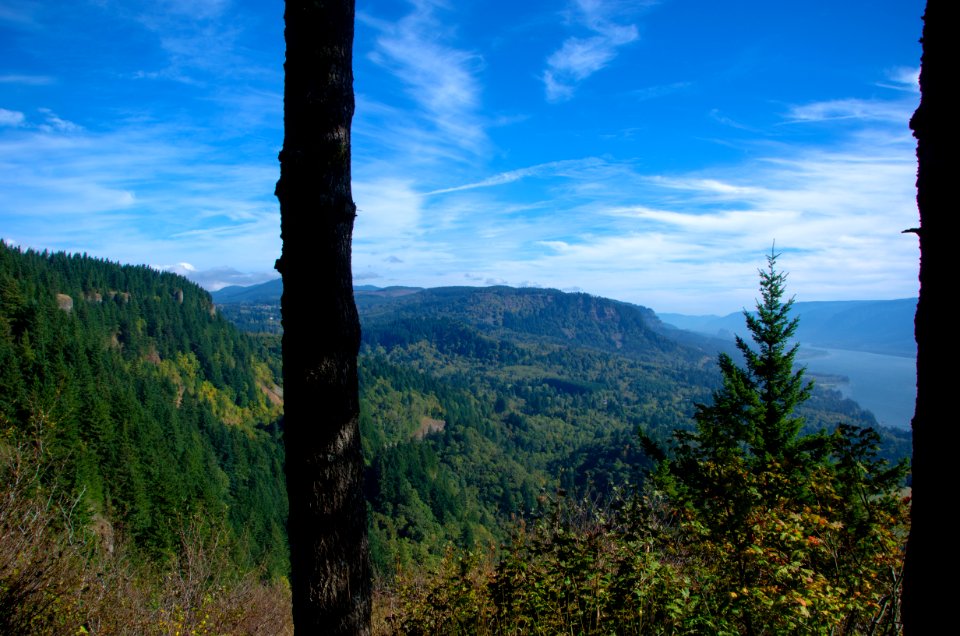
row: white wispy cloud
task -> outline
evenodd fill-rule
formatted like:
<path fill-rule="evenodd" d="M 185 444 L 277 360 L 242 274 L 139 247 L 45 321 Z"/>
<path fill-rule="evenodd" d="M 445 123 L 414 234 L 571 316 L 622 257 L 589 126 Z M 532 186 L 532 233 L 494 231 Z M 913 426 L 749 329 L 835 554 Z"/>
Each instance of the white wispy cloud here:
<path fill-rule="evenodd" d="M 663 203 L 657 207 L 613 207 L 598 211 L 620 219 L 609 224 L 613 232 L 576 235 L 569 239 L 542 243 L 549 249 L 533 262 L 503 262 L 497 268 L 549 284 L 578 284 L 600 294 L 617 292 L 626 279 L 627 299 L 657 307 L 677 307 L 689 312 L 706 311 L 721 298 L 749 307 L 754 291 L 745 286 L 762 253 L 775 240 L 786 253 L 784 265 L 794 272 L 790 288 L 802 297 L 815 289 L 816 296 L 807 299 L 849 298 L 854 288 L 861 298 L 904 297 L 916 294 L 917 242 L 899 232 L 917 223 L 913 184 L 915 167 L 910 158 L 908 141 L 894 147 L 883 143 L 864 146 L 858 143 L 829 151 L 800 150 L 791 156 L 769 158 L 710 178 L 702 175 L 644 178 L 653 188 L 637 195 Z M 614 262 L 621 274 L 613 279 L 596 273 L 608 270 Z M 693 195 L 677 197 L 677 190 Z"/>
<path fill-rule="evenodd" d="M 237 33 L 237 26 L 221 19 L 228 4 L 227 0 L 212 0 L 199 3 L 190 3 L 179 0 L 168 0 L 164 2 L 133 4 L 131 17 L 156 36 L 161 46 L 167 52 L 169 62 L 174 68 L 207 66 L 225 54 L 229 55 L 234 47 Z"/>
<path fill-rule="evenodd" d="M 67 71 L 82 67 L 82 59 L 59 74 L 54 47 L 39 48 L 6 65 L 0 84 L 15 87 L 31 107 L 8 103 L 0 115 L 0 231 L 32 247 L 85 252 L 123 262 L 194 263 L 193 279 L 212 286 L 276 276 L 271 267 L 280 250 L 278 205 L 272 191 L 278 176 L 277 155 L 282 136 L 282 4 L 277 4 L 274 20 L 265 20 L 240 2 L 214 0 L 198 5 L 182 0 L 97 0 L 65 13 L 39 2 L 13 2 L 0 9 L 0 20 L 25 43 L 43 37 L 63 48 L 89 46 L 91 33 L 118 33 L 117 51 L 134 45 L 136 55 L 100 55 L 99 48 L 91 51 L 96 69 L 83 76 Z M 48 91 L 69 91 L 70 97 L 51 108 L 37 101 L 35 86 Z M 181 82 L 175 90 L 144 85 L 155 80 Z"/>
<path fill-rule="evenodd" d="M 554 175 L 560 172 L 586 169 L 598 163 L 597 159 L 589 159 L 585 160 L 565 160 L 546 163 L 500 173 L 477 182 L 444 188 L 427 192 L 426 195 L 433 195 L 451 193 L 480 188 L 493 187 L 515 182 L 525 178 L 549 175 Z"/>
<path fill-rule="evenodd" d="M 714 178 L 688 177 L 675 177 L 653 176 L 651 180 L 662 186 L 681 190 L 686 190 L 697 193 L 706 193 L 714 197 L 724 197 L 729 198 L 742 196 L 756 191 L 757 187 L 751 186 L 734 184 L 726 181 Z"/>
<path fill-rule="evenodd" d="M 380 33 L 376 38 L 375 47 L 369 54 L 369 59 L 392 73 L 403 83 L 407 96 L 419 107 L 415 117 L 423 118 L 431 133 L 441 135 L 444 142 L 472 152 L 480 152 L 488 143 L 481 117 L 477 113 L 480 103 L 481 86 L 477 76 L 483 67 L 483 58 L 477 53 L 456 47 L 449 42 L 453 39 L 449 29 L 437 18 L 436 13 L 441 7 L 436 3 L 425 0 L 416 0 L 412 12 L 395 22 L 390 23 L 370 17 L 362 12 L 358 13 L 357 20 Z M 407 111 L 407 131 L 410 116 Z"/>
<path fill-rule="evenodd" d="M 919 83 L 920 67 L 896 67 L 888 70 L 886 74 L 888 81 L 878 83 L 879 86 L 912 93 L 919 93 Z"/>
<path fill-rule="evenodd" d="M 10 126 L 14 127 L 23 125 L 25 121 L 25 117 L 22 112 L 9 110 L 0 108 L 0 126 Z"/>
<path fill-rule="evenodd" d="M 55 81 L 52 77 L 45 75 L 17 74 L 4 74 L 0 76 L 0 83 L 9 84 L 16 84 L 28 86 L 42 86 L 51 84 Z"/>
<path fill-rule="evenodd" d="M 894 98 L 877 97 L 872 99 L 856 99 L 852 98 L 827 100 L 791 106 L 785 116 L 786 123 L 811 123 L 849 120 L 861 122 L 872 122 L 898 125 L 908 121 L 918 102 L 919 96 L 919 67 L 897 67 L 886 71 L 885 76 L 886 81 L 877 82 L 876 86 L 897 91 L 898 96 Z"/>
<path fill-rule="evenodd" d="M 904 121 L 905 103 L 885 100 L 840 99 L 795 106 L 790 109 L 787 115 L 787 121 L 795 123 L 817 122 L 837 120 L 883 121 L 892 123 Z"/>
<path fill-rule="evenodd" d="M 632 91 L 632 95 L 639 101 L 644 101 L 664 97 L 685 90 L 693 84 L 687 81 L 679 81 L 666 84 L 651 86 L 646 87 Z"/>
<path fill-rule="evenodd" d="M 83 251 L 126 262 L 141 262 L 149 255 L 154 262 L 174 262 L 193 259 L 202 270 L 234 262 L 246 262 L 252 271 L 269 271 L 280 249 L 278 208 L 272 193 L 277 173 L 272 155 L 263 155 L 263 166 L 249 165 L 241 155 L 230 164 L 212 147 L 173 126 L 129 126 L 108 132 L 94 132 L 62 125 L 45 125 L 19 128 L 16 133 L 0 137 L 0 186 L 4 232 L 34 246 L 71 251 Z M 44 162 L 22 161 L 21 157 L 43 155 Z"/>
<path fill-rule="evenodd" d="M 716 140 L 723 152 L 711 153 L 701 129 L 675 132 L 685 147 L 658 146 L 647 112 L 670 104 L 645 101 L 682 91 L 684 100 L 703 97 L 705 72 L 692 65 L 677 77 L 694 78 L 698 85 L 667 79 L 644 89 L 620 82 L 632 117 L 544 105 L 539 80 L 551 101 L 567 100 L 601 74 L 613 74 L 639 41 L 643 3 L 636 0 L 568 0 L 561 24 L 538 8 L 518 7 L 517 28 L 465 23 L 479 8 L 436 0 L 409 0 L 359 12 L 353 156 L 354 195 L 358 208 L 353 247 L 355 279 L 387 284 L 523 284 L 585 290 L 668 310 L 699 311 L 752 305 L 757 267 L 775 238 L 791 277 L 791 293 L 817 289 L 816 299 L 907 296 L 916 291 L 916 237 L 899 231 L 916 225 L 914 146 L 906 123 L 916 104 L 916 67 L 889 68 L 880 81 L 816 102 L 765 101 L 761 92 L 748 108 L 735 100 L 700 101 L 695 112 L 737 129 L 735 137 Z M 210 287 L 274 277 L 273 263 L 280 251 L 278 204 L 273 196 L 282 122 L 282 6 L 252 15 L 248 3 L 215 0 L 199 8 L 187 0 L 95 0 L 64 14 L 42 2 L 11 0 L 0 5 L 0 21 L 24 43 L 46 33 L 45 56 L 30 65 L 28 52 L 4 66 L 0 84 L 11 89 L 0 110 L 0 231 L 31 247 L 77 250 L 126 262 L 162 263 Z M 105 54 L 76 66 L 83 74 L 59 73 L 57 51 L 95 37 L 69 39 L 85 25 L 116 34 L 134 55 L 128 60 Z"/>
<path fill-rule="evenodd" d="M 188 262 L 182 262 L 172 265 L 151 265 L 154 269 L 179 274 L 189 279 L 210 291 L 215 291 L 231 285 L 247 286 L 269 281 L 278 277 L 277 272 L 264 272 L 254 273 L 242 272 L 230 267 L 219 267 L 208 269 L 199 269 Z"/>
<path fill-rule="evenodd" d="M 136 37 L 140 50 L 137 55 L 121 56 L 116 59 L 104 58 L 109 67 L 103 70 L 119 74 L 120 78 L 145 81 L 170 81 L 193 87 L 209 87 L 222 85 L 224 77 L 237 81 L 264 78 L 272 69 L 264 66 L 264 59 L 252 54 L 251 43 L 271 39 L 271 35 L 253 32 L 272 27 L 277 42 L 276 73 L 280 72 L 282 60 L 282 25 L 279 20 L 283 10 L 280 3 L 275 8 L 277 20 L 267 25 L 254 16 L 255 9 L 244 3 L 231 0 L 205 0 L 201 3 L 181 0 L 98 0 L 84 5 L 71 19 L 109 23 L 116 29 L 123 29 L 127 36 Z M 48 12 L 44 19 L 52 22 L 54 13 Z M 130 62 L 141 66 L 132 68 Z"/>
<path fill-rule="evenodd" d="M 55 132 L 75 133 L 83 130 L 82 126 L 70 121 L 64 119 L 59 116 L 50 109 L 46 108 L 41 108 L 37 110 L 42 114 L 44 121 L 38 125 L 38 128 L 47 132 Z"/>
<path fill-rule="evenodd" d="M 354 199 L 358 207 L 355 229 L 355 241 L 361 244 L 369 243 L 388 250 L 396 248 L 397 243 L 410 243 L 421 231 L 421 221 L 423 206 L 423 197 L 415 189 L 411 181 L 397 178 L 384 177 L 373 181 L 354 181 L 353 186 Z"/>
<path fill-rule="evenodd" d="M 913 142 L 902 121 L 892 127 L 882 118 L 836 142 L 816 146 L 762 145 L 754 158 L 739 164 L 709 168 L 693 173 L 656 174 L 631 163 L 598 158 L 542 164 L 499 173 L 482 180 L 427 193 L 417 200 L 417 215 L 400 214 L 409 221 L 407 252 L 398 240 L 391 245 L 403 263 L 381 264 L 361 250 L 361 270 L 381 274 L 380 285 L 415 281 L 429 285 L 495 282 L 564 288 L 575 287 L 661 309 L 700 313 L 751 306 L 755 297 L 755 272 L 774 240 L 791 275 L 790 291 L 807 300 L 907 297 L 916 294 L 916 238 L 900 231 L 916 224 Z M 531 198 L 525 203 L 515 200 L 512 185 L 522 181 Z"/>
<path fill-rule="evenodd" d="M 708 114 L 710 118 L 719 123 L 729 127 L 754 133 L 761 132 L 756 128 L 748 125 L 727 116 L 718 109 L 715 108 L 710 110 Z"/>
<path fill-rule="evenodd" d="M 579 83 L 605 67 L 616 57 L 620 48 L 637 40 L 640 36 L 635 24 L 618 24 L 610 17 L 619 4 L 600 0 L 577 0 L 573 12 L 575 24 L 591 33 L 589 37 L 571 36 L 564 41 L 560 48 L 548 57 L 542 76 L 548 101 L 556 102 L 570 99 Z"/>

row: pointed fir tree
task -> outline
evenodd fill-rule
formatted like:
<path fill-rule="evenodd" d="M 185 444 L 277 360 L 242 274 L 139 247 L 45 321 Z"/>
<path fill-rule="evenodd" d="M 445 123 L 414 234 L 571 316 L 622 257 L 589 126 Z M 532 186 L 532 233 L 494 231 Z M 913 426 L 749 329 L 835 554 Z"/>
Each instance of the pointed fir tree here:
<path fill-rule="evenodd" d="M 738 335 L 735 342 L 744 359 L 744 367 L 738 366 L 728 354 L 718 356 L 723 386 L 713 394 L 713 404 L 698 404 L 695 416 L 696 431 L 676 433 L 680 444 L 670 470 L 677 485 L 693 506 L 707 513 L 712 507 L 709 501 L 716 501 L 724 516 L 745 514 L 751 503 L 743 498 L 768 500 L 788 494 L 783 489 L 796 489 L 800 474 L 824 445 L 822 436 L 800 436 L 803 419 L 795 414 L 795 408 L 809 398 L 814 384 L 805 379 L 805 369 L 793 369 L 798 346 L 790 342 L 798 327 L 798 319 L 789 317 L 794 298 L 784 301 L 786 274 L 776 270 L 777 255 L 771 250 L 765 270 L 759 270 L 761 299 L 757 302 L 755 315 L 743 310 L 755 349 Z M 773 474 L 781 474 L 781 478 L 773 479 Z"/>
<path fill-rule="evenodd" d="M 800 434 L 804 421 L 795 411 L 810 395 L 814 384 L 805 379 L 804 369 L 793 370 L 798 347 L 791 342 L 799 321 L 789 316 L 794 299 L 784 300 L 786 274 L 776 271 L 777 255 L 771 250 L 765 270 L 760 270 L 760 295 L 755 314 L 744 312 L 753 347 L 739 336 L 736 342 L 745 364 L 741 367 L 726 353 L 719 356 L 722 384 L 709 405 L 697 405 L 694 431 L 677 431 L 674 458 L 660 464 L 654 482 L 668 494 L 682 520 L 676 539 L 701 557 L 707 569 L 701 578 L 706 596 L 722 600 L 715 610 L 739 632 L 751 635 L 775 624 L 788 631 L 811 625 L 889 621 L 892 614 L 877 599 L 895 599 L 905 507 L 896 490 L 907 472 L 904 462 L 891 467 L 877 457 L 878 436 L 871 430 L 840 424 L 835 431 Z M 858 602 L 843 604 L 854 595 Z"/>
<path fill-rule="evenodd" d="M 814 384 L 804 380 L 804 369 L 793 370 L 798 344 L 789 344 L 798 327 L 798 319 L 789 317 L 795 299 L 783 301 L 786 274 L 775 270 L 777 255 L 771 251 L 766 272 L 759 269 L 761 298 L 756 307 L 756 316 L 744 310 L 747 327 L 758 350 L 753 350 L 742 337 L 736 337 L 736 343 L 745 360 L 745 369 L 738 368 L 727 355 L 721 355 L 720 367 L 724 377 L 724 389 L 716 395 L 714 406 L 699 405 L 696 417 L 698 424 L 708 428 L 712 424 L 730 424 L 743 435 L 744 442 L 758 469 L 771 462 L 785 463 L 794 460 L 803 420 L 793 412 L 797 406 L 809 398 Z"/>
<path fill-rule="evenodd" d="M 800 436 L 803 419 L 795 414 L 795 408 L 810 396 L 813 384 L 805 379 L 804 369 L 793 370 L 798 345 L 791 343 L 799 322 L 790 316 L 794 298 L 784 301 L 786 274 L 776 270 L 777 253 L 770 252 L 765 270 L 759 270 L 761 298 L 757 302 L 755 314 L 743 311 L 754 347 L 738 336 L 735 342 L 745 361 L 741 367 L 727 354 L 718 356 L 723 385 L 714 394 L 712 404 L 697 404 L 694 431 L 678 431 L 675 436 L 678 444 L 673 460 L 660 466 L 659 482 L 705 539 L 724 554 L 731 589 L 745 589 L 758 585 L 764 570 L 754 558 L 769 511 L 796 510 L 815 497 L 810 489 L 811 475 L 828 451 L 826 434 Z"/>

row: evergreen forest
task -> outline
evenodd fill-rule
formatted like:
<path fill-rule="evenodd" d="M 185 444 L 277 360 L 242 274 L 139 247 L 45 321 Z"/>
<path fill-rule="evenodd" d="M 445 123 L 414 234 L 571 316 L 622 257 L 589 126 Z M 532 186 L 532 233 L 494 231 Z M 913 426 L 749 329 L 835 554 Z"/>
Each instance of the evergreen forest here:
<path fill-rule="evenodd" d="M 820 389 L 794 365 L 793 323 L 784 278 L 773 254 L 761 273 L 758 312 L 745 318 L 753 338 L 732 348 L 664 328 L 651 309 L 548 289 L 472 288 L 357 290 L 363 333 L 360 358 L 361 424 L 372 558 L 378 590 L 374 625 L 376 633 L 898 633 L 899 552 L 906 537 L 909 433 L 877 428 L 872 415 L 833 391 Z M 78 255 L 23 251 L 0 244 L 0 534 L 0 631 L 11 633 L 285 633 L 289 625 L 278 300 L 251 298 L 215 305 L 209 294 L 180 276 Z"/>
<path fill-rule="evenodd" d="M 0 542 L 0 632 L 9 634 L 118 633 L 173 633 L 207 619 L 214 633 L 222 630 L 215 625 L 241 625 L 241 605 L 272 604 L 285 596 L 279 582 L 287 571 L 286 505 L 280 437 L 281 391 L 275 381 L 279 363 L 258 340 L 244 335 L 217 314 L 207 293 L 182 277 L 139 266 L 122 266 L 85 256 L 19 250 L 0 244 Z M 220 602 L 214 615 L 210 593 L 223 594 L 228 584 L 234 607 Z M 258 633 L 275 633 L 269 624 Z"/>

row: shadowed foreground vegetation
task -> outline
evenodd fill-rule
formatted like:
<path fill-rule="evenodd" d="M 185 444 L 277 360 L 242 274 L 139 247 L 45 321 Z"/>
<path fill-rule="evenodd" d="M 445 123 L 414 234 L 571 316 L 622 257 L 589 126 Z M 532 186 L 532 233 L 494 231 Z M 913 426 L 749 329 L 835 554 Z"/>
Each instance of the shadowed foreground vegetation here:
<path fill-rule="evenodd" d="M 758 576 L 754 587 L 735 587 L 735 571 L 731 569 L 731 546 L 708 539 L 706 528 L 672 508 L 662 494 L 652 490 L 641 496 L 604 505 L 591 501 L 558 501 L 542 519 L 519 527 L 504 552 L 450 550 L 440 567 L 431 573 L 407 573 L 399 576 L 395 588 L 381 597 L 376 618 L 380 634 L 901 634 L 899 603 L 906 507 L 900 498 L 887 500 L 881 507 L 892 515 L 870 533 L 869 548 L 848 552 L 851 537 L 838 521 L 829 521 L 820 510 L 771 510 L 750 519 L 757 532 L 747 560 Z"/>
<path fill-rule="evenodd" d="M 122 634 L 155 635 L 180 634 L 244 634 L 268 636 L 292 633 L 289 588 L 283 579 L 264 580 L 262 572 L 240 570 L 233 560 L 230 533 L 221 525 L 200 516 L 181 520 L 178 544 L 166 562 L 145 562 L 135 557 L 124 541 L 108 543 L 89 526 L 85 526 L 79 513 L 80 498 L 72 499 L 45 485 L 48 471 L 64 468 L 50 463 L 38 445 L 13 445 L 9 438 L 0 441 L 0 634 Z"/>

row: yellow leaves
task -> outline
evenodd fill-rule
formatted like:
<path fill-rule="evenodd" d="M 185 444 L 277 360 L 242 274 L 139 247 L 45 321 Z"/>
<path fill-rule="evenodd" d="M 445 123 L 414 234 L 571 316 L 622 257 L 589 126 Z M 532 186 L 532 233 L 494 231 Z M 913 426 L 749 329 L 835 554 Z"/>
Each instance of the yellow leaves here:
<path fill-rule="evenodd" d="M 200 385 L 197 391 L 198 397 L 210 405 L 216 417 L 226 424 L 231 425 L 238 425 L 247 420 L 245 410 L 236 405 L 225 392 L 220 390 L 208 381 L 203 380 Z"/>

